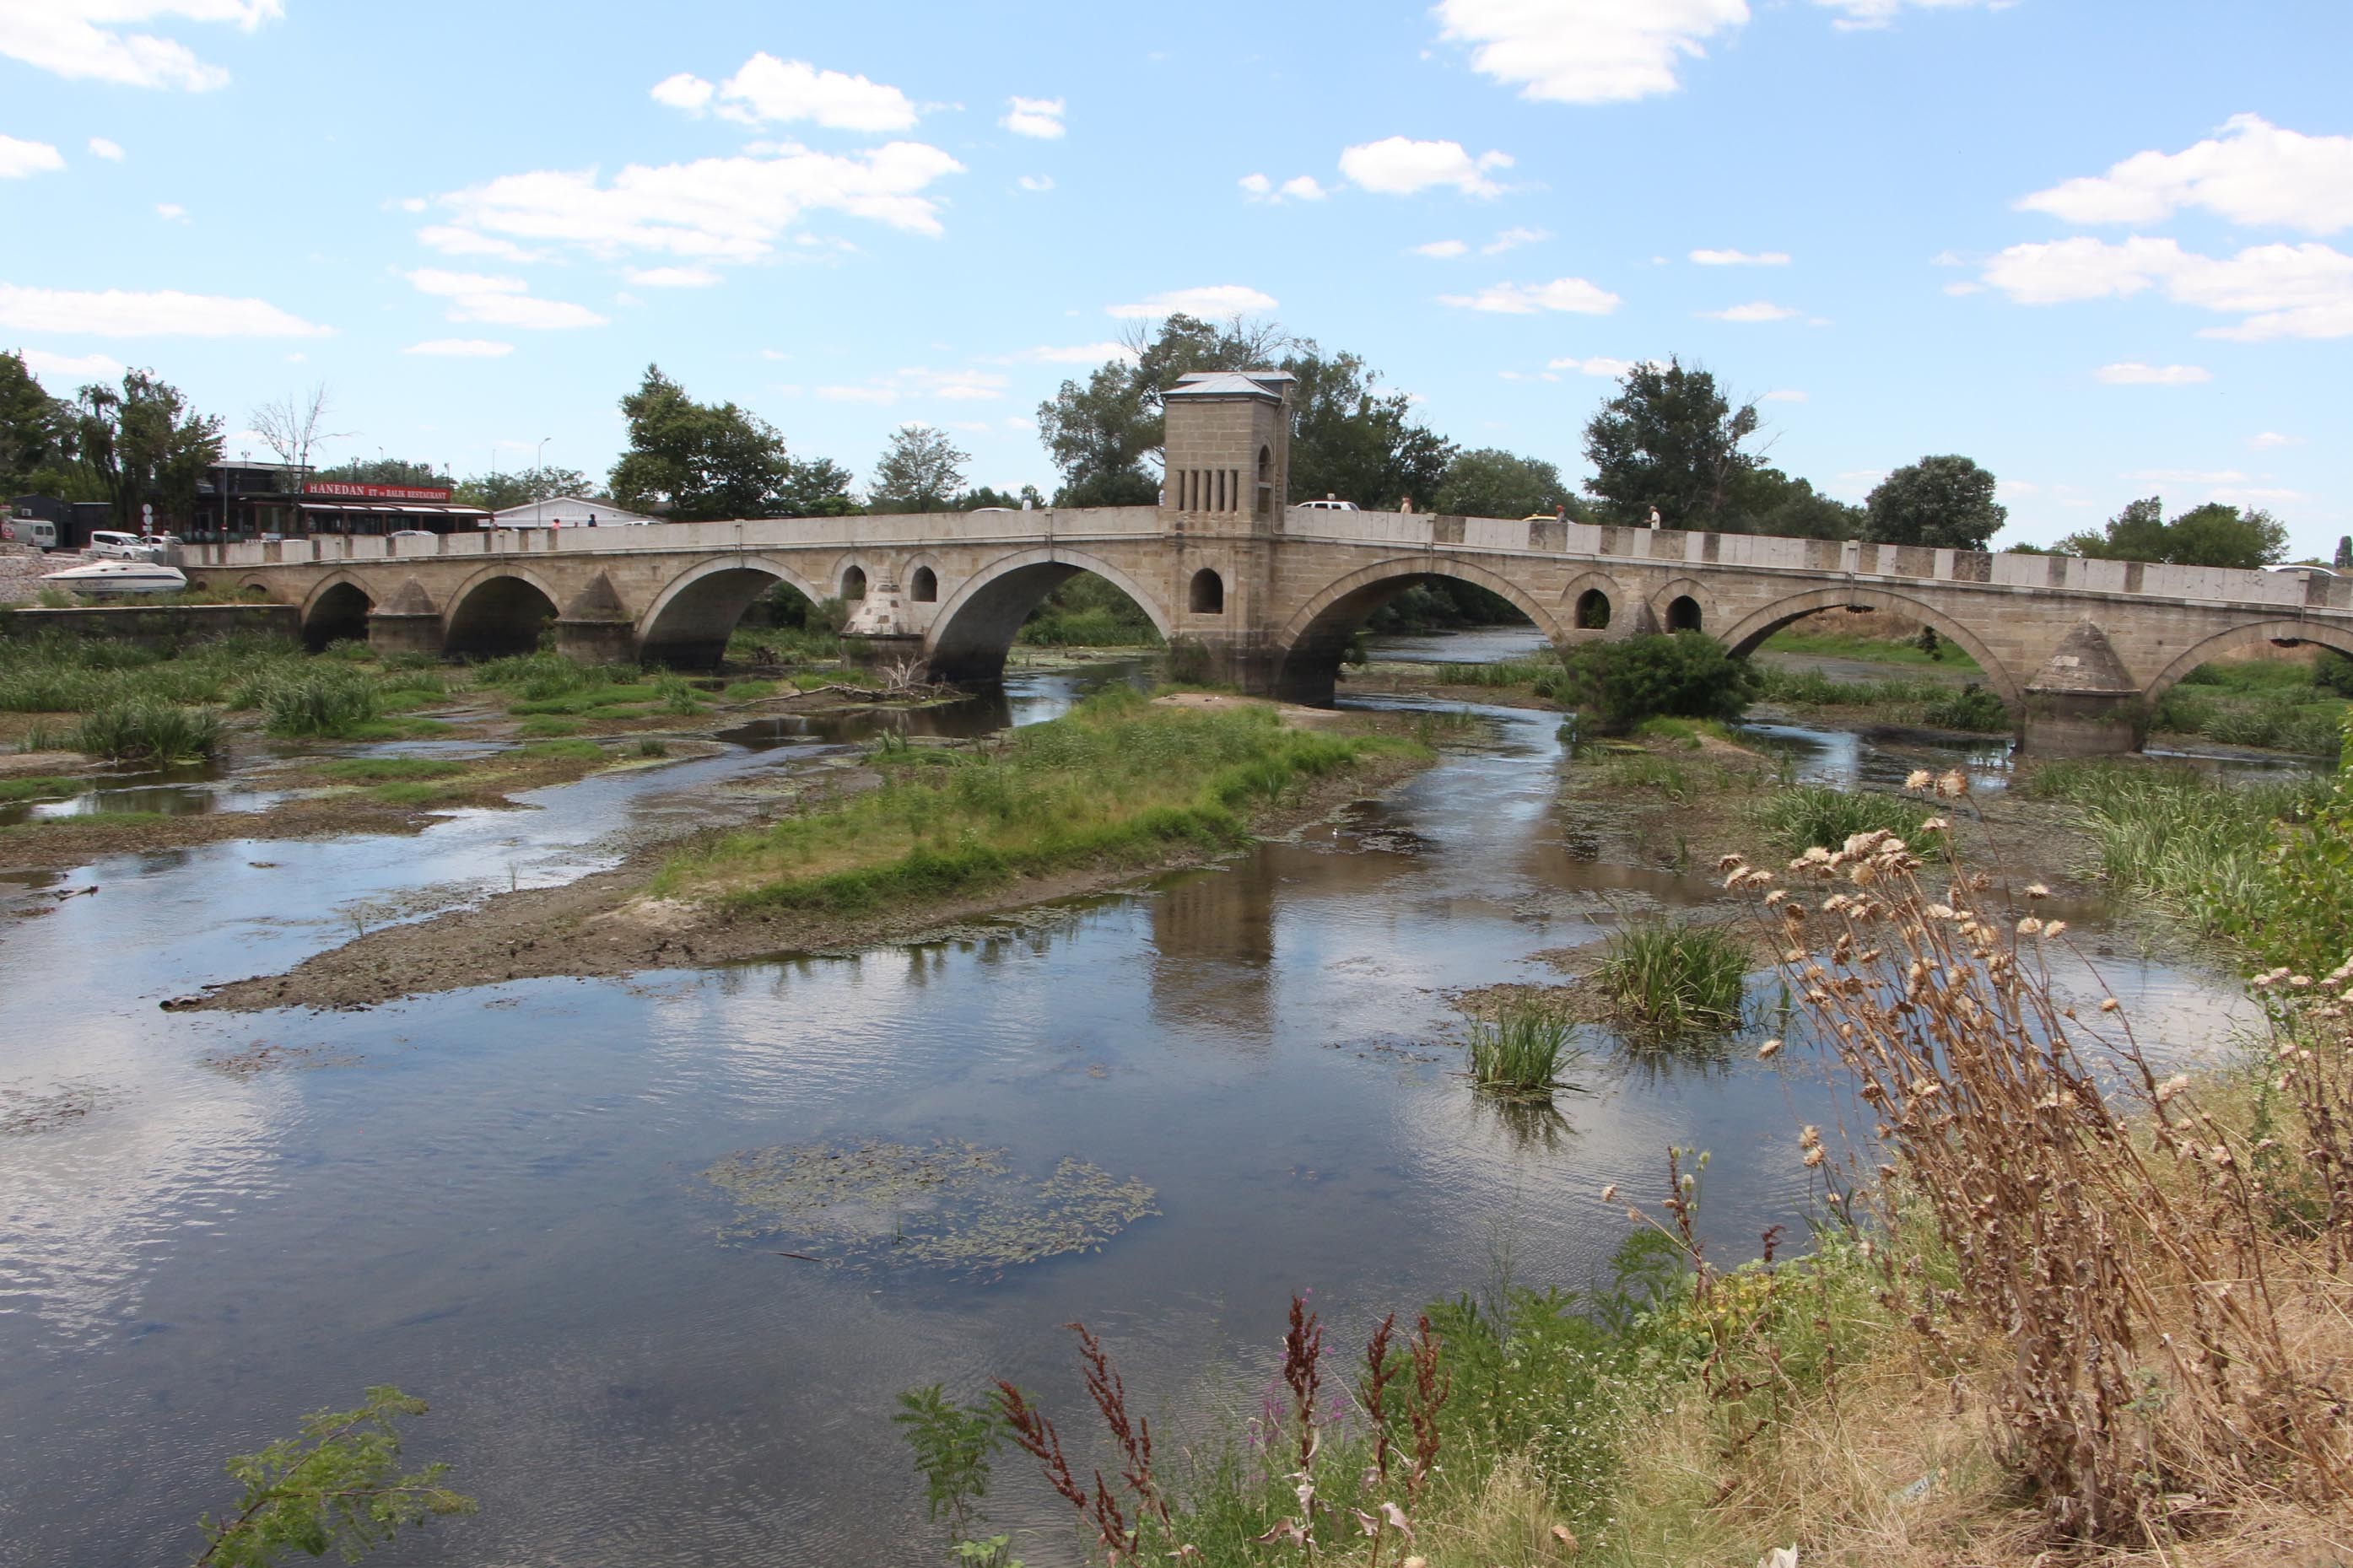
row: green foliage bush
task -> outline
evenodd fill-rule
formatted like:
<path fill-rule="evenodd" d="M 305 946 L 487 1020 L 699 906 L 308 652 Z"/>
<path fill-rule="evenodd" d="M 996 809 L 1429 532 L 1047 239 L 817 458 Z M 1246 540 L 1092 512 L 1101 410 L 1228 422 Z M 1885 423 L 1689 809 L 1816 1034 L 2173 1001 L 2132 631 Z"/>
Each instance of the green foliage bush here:
<path fill-rule="evenodd" d="M 1759 689 L 1759 678 L 1746 660 L 1732 658 L 1718 643 L 1700 632 L 1682 632 L 1581 644 L 1566 655 L 1558 700 L 1576 708 L 1581 719 L 1607 731 L 1624 731 L 1655 715 L 1737 721 Z"/>
<path fill-rule="evenodd" d="M 2014 726 L 2008 708 L 1995 693 L 1974 682 L 1925 703 L 1922 713 L 1922 723 L 1936 727 L 1965 731 L 1989 733 L 2007 732 Z"/>
<path fill-rule="evenodd" d="M 86 753 L 119 760 L 139 760 L 166 763 L 199 760 L 212 755 L 224 743 L 226 727 L 217 710 L 148 700 L 138 700 L 100 709 L 87 715 L 69 737 L 69 747 Z"/>

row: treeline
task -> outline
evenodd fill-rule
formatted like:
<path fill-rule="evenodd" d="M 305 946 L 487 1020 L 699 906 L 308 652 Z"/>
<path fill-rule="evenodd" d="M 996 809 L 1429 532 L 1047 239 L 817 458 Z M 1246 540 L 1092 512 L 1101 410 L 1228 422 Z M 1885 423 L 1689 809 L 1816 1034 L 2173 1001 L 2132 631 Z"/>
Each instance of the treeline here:
<path fill-rule="evenodd" d="M 190 513 L 205 470 L 219 460 L 222 418 L 195 413 L 181 392 L 146 370 L 129 370 L 118 384 L 87 384 L 71 399 L 50 396 L 17 353 L 0 353 L 0 496 L 45 493 L 69 500 L 108 502 L 118 527 L 133 528 L 147 504 L 169 518 Z"/>

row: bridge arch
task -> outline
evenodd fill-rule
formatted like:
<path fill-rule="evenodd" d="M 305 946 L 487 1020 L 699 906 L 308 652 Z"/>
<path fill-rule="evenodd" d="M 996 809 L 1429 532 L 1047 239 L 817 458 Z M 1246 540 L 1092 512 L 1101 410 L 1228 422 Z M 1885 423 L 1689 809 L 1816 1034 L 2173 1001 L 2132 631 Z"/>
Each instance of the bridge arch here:
<path fill-rule="evenodd" d="M 678 668 L 707 668 L 719 664 L 731 637 L 750 605 L 781 582 L 797 590 L 815 606 L 832 595 L 780 559 L 767 555 L 732 555 L 704 561 L 676 574 L 655 596 L 636 624 L 641 658 Z"/>
<path fill-rule="evenodd" d="M 1631 629 L 1632 622 L 1626 619 L 1630 605 L 1639 604 L 1639 597 L 1630 594 L 1613 575 L 1599 571 L 1587 571 L 1570 581 L 1559 599 L 1559 617 L 1565 628 L 1571 631 L 1599 631 L 1615 629 L 1621 635 Z"/>
<path fill-rule="evenodd" d="M 542 633 L 551 626 L 559 613 L 560 599 L 554 588 L 532 567 L 503 562 L 484 567 L 470 576 L 448 596 L 444 623 L 444 651 L 455 657 L 497 657 L 531 652 L 537 648 Z"/>
<path fill-rule="evenodd" d="M 2312 643 L 2353 658 L 2353 627 L 2284 617 L 2253 622 L 2211 636 L 2185 649 L 2149 682 L 2141 694 L 2144 701 L 2153 706 L 2170 689 L 2201 664 L 2265 645 L 2276 643 Z"/>
<path fill-rule="evenodd" d="M 1276 694 L 1285 700 L 1319 705 L 1333 702 L 1339 664 L 1355 632 L 1375 611 L 1418 583 L 1441 578 L 1466 583 L 1499 595 L 1522 612 L 1556 647 L 1564 640 L 1562 624 L 1553 609 L 1508 579 L 1465 562 L 1438 559 L 1426 554 L 1393 558 L 1347 574 L 1313 596 L 1291 619 L 1275 641 Z"/>
<path fill-rule="evenodd" d="M 365 640 L 368 633 L 367 616 L 375 606 L 375 595 L 351 573 L 337 571 L 316 584 L 301 605 L 301 636 L 306 647 L 314 653 L 339 640 Z"/>
<path fill-rule="evenodd" d="M 1659 632 L 1693 631 L 1713 632 L 1719 623 L 1714 595 L 1701 580 L 1687 575 L 1672 579 L 1651 595 L 1647 603 L 1652 627 Z"/>
<path fill-rule="evenodd" d="M 1802 593 L 1756 610 L 1715 636 L 1735 657 L 1747 657 L 1774 632 L 1793 622 L 1823 610 L 1856 606 L 1883 611 L 1927 625 L 1965 649 L 1985 673 L 1988 684 L 2017 717 L 2024 713 L 2023 692 L 2020 682 L 1978 636 L 1966 625 L 1921 599 L 1880 588 L 1857 584 Z"/>
<path fill-rule="evenodd" d="M 1177 635 L 1176 620 L 1158 595 L 1108 561 L 1084 552 L 1048 545 L 1008 553 L 976 571 L 937 606 L 927 638 L 931 676 L 937 681 L 986 682 L 1000 679 L 1008 653 L 1024 621 L 1056 586 L 1082 572 L 1092 573 L 1116 586 L 1141 608 L 1165 640 Z"/>

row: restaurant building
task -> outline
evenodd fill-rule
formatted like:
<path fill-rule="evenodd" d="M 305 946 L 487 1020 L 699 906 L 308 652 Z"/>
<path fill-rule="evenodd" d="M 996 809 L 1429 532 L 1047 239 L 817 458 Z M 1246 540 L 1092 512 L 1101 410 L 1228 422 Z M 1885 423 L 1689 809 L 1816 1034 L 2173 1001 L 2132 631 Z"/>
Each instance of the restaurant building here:
<path fill-rule="evenodd" d="M 317 535 L 384 534 L 413 530 L 443 533 L 473 529 L 490 520 L 485 510 L 455 501 L 448 487 L 382 485 L 313 479 L 311 468 L 241 460 L 216 465 L 201 479 L 186 539 L 195 543 Z"/>
<path fill-rule="evenodd" d="M 420 531 L 439 533 L 471 530 L 489 523 L 492 515 L 485 509 L 454 501 L 450 488 L 308 480 L 303 485 L 299 508 L 305 534 L 382 534 Z"/>

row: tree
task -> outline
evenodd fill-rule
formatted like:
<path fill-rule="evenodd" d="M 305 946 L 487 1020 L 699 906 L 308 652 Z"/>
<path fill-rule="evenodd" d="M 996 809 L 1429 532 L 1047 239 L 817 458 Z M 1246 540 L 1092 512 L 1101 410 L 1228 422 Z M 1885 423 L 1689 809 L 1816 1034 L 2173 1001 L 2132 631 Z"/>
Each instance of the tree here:
<path fill-rule="evenodd" d="M 2130 502 L 2099 531 L 2083 531 L 2061 541 L 2059 552 L 2091 558 L 2253 570 L 2284 560 L 2287 549 L 2286 529 L 2266 511 L 2211 501 L 2168 521 L 2163 519 L 2161 497 L 2149 497 Z"/>
<path fill-rule="evenodd" d="M 1645 634 L 1614 641 L 1583 643 L 1565 654 L 1560 700 L 1576 710 L 1582 724 L 1604 731 L 1628 729 L 1653 716 L 1677 716 L 1730 721 L 1738 719 L 1762 686 L 1760 679 L 1746 658 L 1732 657 L 1716 640 L 1701 633 Z"/>
<path fill-rule="evenodd" d="M 1432 510 L 1450 514 L 1512 519 L 1554 510 L 1556 505 L 1568 503 L 1572 516 L 1580 510 L 1555 464 L 1494 448 L 1481 448 L 1457 453 L 1430 498 Z"/>
<path fill-rule="evenodd" d="M 566 496 L 590 497 L 593 487 L 586 476 L 578 471 L 546 465 L 513 472 L 471 476 L 454 487 L 454 500 L 493 512 Z M 406 479 L 373 482 L 406 483 Z"/>
<path fill-rule="evenodd" d="M 1761 464 L 1746 471 L 1735 480 L 1725 512 L 1715 520 L 1719 531 L 1778 536 L 1846 540 L 1863 538 L 1865 509 L 1820 495 L 1807 479 L 1791 478 L 1778 468 Z"/>
<path fill-rule="evenodd" d="M 1889 474 L 1866 497 L 1864 538 L 1874 542 L 1982 551 L 1988 548 L 1992 534 L 2004 525 L 2008 510 L 1993 500 L 1997 482 L 1995 476 L 1965 456 L 1929 456 Z"/>
<path fill-rule="evenodd" d="M 353 458 L 337 465 L 319 468 L 312 477 L 323 481 L 426 488 L 455 488 L 457 480 L 434 463 L 387 458 L 369 459 Z"/>
<path fill-rule="evenodd" d="M 249 426 L 289 468 L 311 469 L 316 447 L 323 441 L 345 437 L 350 432 L 329 432 L 325 428 L 332 405 L 329 387 L 322 382 L 253 408 L 248 416 Z"/>
<path fill-rule="evenodd" d="M 1373 510 L 1395 510 L 1411 497 L 1427 505 L 1443 480 L 1458 448 L 1411 416 L 1412 401 L 1404 392 L 1379 393 L 1378 375 L 1353 353 L 1323 356 L 1313 342 L 1301 342 L 1299 353 L 1283 360 L 1280 367 L 1294 375 L 1289 489 L 1292 500 L 1335 495 Z"/>
<path fill-rule="evenodd" d="M 923 425 L 905 425 L 894 431 L 878 462 L 868 501 L 873 510 L 923 512 L 945 510 L 965 487 L 964 467 L 970 456 L 956 447 L 945 431 Z"/>
<path fill-rule="evenodd" d="M 440 1484 L 449 1466 L 437 1462 L 408 1475 L 400 1473 L 400 1441 L 396 1417 L 425 1414 L 427 1404 L 388 1385 L 367 1389 L 365 1405 L 349 1412 L 319 1411 L 302 1418 L 300 1438 L 279 1440 L 255 1454 L 231 1458 L 226 1469 L 244 1489 L 235 1510 L 217 1521 L 208 1517 L 198 1521 L 207 1542 L 195 1568 L 270 1568 L 296 1552 L 315 1558 L 335 1550 L 348 1562 L 429 1517 L 471 1513 L 477 1504 Z"/>
<path fill-rule="evenodd" d="M 781 515 L 791 517 L 849 515 L 860 510 L 849 493 L 855 479 L 850 471 L 827 458 L 818 458 L 806 461 L 791 460 Z"/>
<path fill-rule="evenodd" d="M 218 416 L 198 416 L 189 409 L 183 394 L 147 371 L 132 370 L 125 373 L 120 392 L 95 383 L 80 389 L 71 419 L 79 456 L 101 483 L 118 527 L 135 531 L 142 521 L 142 506 L 152 503 L 168 519 L 191 515 L 202 474 L 219 460 L 222 421 Z"/>
<path fill-rule="evenodd" d="M 2353 571 L 2353 536 L 2340 536 L 2333 559 L 2333 568 L 2337 571 Z"/>
<path fill-rule="evenodd" d="M 63 471 L 72 458 L 70 406 L 47 394 L 16 353 L 0 353 L 0 499 L 46 489 L 41 479 Z"/>
<path fill-rule="evenodd" d="M 1620 392 L 1587 425 L 1585 455 L 1597 472 L 1586 488 L 1600 500 L 1610 521 L 1641 523 L 1655 506 L 1670 528 L 1715 529 L 1740 478 L 1759 460 L 1738 448 L 1760 426 L 1754 403 L 1734 407 L 1708 372 L 1671 359 L 1663 364 L 1650 361 L 1630 368 L 1621 379 Z"/>
<path fill-rule="evenodd" d="M 629 429 L 629 446 L 611 470 L 611 491 L 619 503 L 636 510 L 663 512 L 675 521 L 795 515 L 794 468 L 779 431 L 731 402 L 716 405 L 697 404 L 654 365 L 649 365 L 639 389 L 619 400 Z"/>

